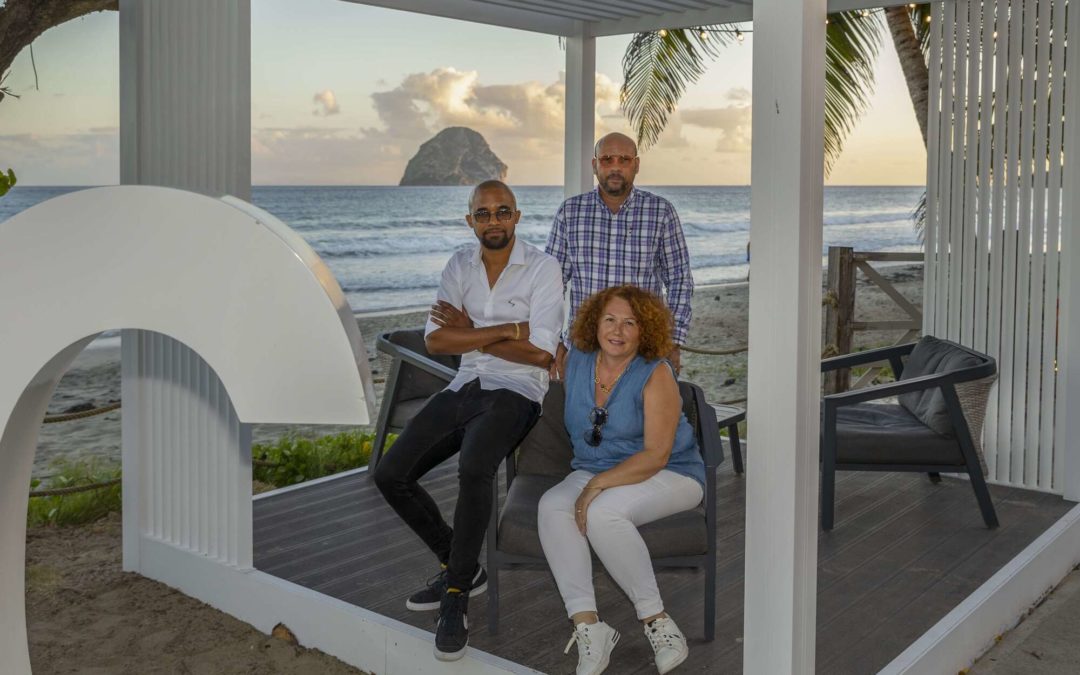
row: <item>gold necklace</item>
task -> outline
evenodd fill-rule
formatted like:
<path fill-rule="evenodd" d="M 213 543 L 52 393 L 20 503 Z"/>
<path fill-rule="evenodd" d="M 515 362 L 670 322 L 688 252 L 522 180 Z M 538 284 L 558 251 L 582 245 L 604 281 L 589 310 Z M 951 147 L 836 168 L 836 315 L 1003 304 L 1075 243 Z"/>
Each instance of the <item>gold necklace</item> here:
<path fill-rule="evenodd" d="M 610 394 L 625 371 L 629 363 L 625 366 L 623 368 L 615 378 L 610 385 L 606 385 L 601 382 L 599 378 L 599 370 L 600 358 L 598 354 L 595 367 L 594 378 L 594 383 L 599 385 L 601 391 L 607 394 Z"/>

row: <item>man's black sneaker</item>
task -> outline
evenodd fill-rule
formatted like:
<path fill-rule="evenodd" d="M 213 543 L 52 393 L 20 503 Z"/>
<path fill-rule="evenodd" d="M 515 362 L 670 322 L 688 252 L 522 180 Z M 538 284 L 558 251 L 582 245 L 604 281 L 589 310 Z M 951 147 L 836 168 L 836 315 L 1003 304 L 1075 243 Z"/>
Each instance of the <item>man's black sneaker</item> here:
<path fill-rule="evenodd" d="M 410 596 L 406 603 L 407 609 L 414 611 L 427 611 L 439 609 L 442 598 L 447 588 L 447 569 L 443 568 L 438 574 L 428 580 L 426 587 Z M 472 588 L 469 593 L 469 597 L 474 597 L 486 591 L 487 587 L 487 575 L 482 566 L 478 566 L 477 571 L 472 581 Z"/>
<path fill-rule="evenodd" d="M 441 603 L 436 628 L 434 654 L 437 659 L 443 661 L 456 661 L 464 655 L 468 644 L 468 623 L 467 616 L 468 594 L 461 592 L 447 592 L 444 596 Z"/>

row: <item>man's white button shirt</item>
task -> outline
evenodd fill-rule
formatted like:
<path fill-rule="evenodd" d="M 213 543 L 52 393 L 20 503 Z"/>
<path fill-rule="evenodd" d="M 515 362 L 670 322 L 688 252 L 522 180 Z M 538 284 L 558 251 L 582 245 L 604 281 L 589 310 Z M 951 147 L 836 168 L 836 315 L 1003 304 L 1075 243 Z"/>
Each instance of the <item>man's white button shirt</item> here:
<path fill-rule="evenodd" d="M 444 268 L 437 298 L 465 310 L 476 328 L 515 322 L 528 322 L 530 329 L 529 342 L 554 356 L 564 320 L 562 272 L 558 261 L 553 257 L 515 237 L 507 266 L 494 285 L 489 287 L 486 270 L 482 261 L 480 244 L 455 252 Z M 541 404 L 548 387 L 548 370 L 534 366 L 513 363 L 489 354 L 472 351 L 463 354 L 457 375 L 447 388 L 456 391 L 469 381 L 479 378 L 482 390 L 503 388 L 516 392 Z M 429 316 L 425 332 L 426 336 L 439 328 Z"/>

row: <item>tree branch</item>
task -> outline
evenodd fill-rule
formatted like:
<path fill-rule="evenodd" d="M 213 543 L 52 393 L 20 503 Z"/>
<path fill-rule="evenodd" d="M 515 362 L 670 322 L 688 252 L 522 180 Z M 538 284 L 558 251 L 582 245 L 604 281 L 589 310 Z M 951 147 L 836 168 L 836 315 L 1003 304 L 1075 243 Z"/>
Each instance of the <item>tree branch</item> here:
<path fill-rule="evenodd" d="M 0 74 L 7 72 L 17 55 L 48 29 L 94 12 L 111 10 L 118 11 L 118 0 L 8 0 L 0 9 Z M 0 101 L 4 97 L 0 92 Z"/>

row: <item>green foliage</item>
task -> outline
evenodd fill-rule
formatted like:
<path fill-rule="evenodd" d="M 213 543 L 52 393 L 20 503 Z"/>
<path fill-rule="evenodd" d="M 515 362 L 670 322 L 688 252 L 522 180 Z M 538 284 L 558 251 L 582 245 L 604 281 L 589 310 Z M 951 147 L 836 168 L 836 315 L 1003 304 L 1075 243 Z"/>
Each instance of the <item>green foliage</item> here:
<path fill-rule="evenodd" d="M 366 465 L 370 457 L 374 434 L 350 431 L 316 438 L 308 438 L 289 433 L 274 444 L 257 444 L 253 446 L 253 455 L 257 463 L 253 468 L 253 477 L 259 481 L 280 487 L 294 484 Z M 396 436 L 388 438 L 388 446 Z"/>
<path fill-rule="evenodd" d="M 736 26 L 728 24 L 635 34 L 627 48 L 622 62 L 624 79 L 621 97 L 623 112 L 637 135 L 640 149 L 644 150 L 656 142 L 688 85 L 697 81 L 706 70 L 707 61 L 720 55 L 720 46 L 730 43 L 739 36 Z M 826 174 L 840 154 L 843 142 L 865 110 L 873 93 L 875 63 L 881 41 L 882 25 L 879 12 L 852 11 L 831 14 L 826 31 L 825 94 L 825 140 Z"/>
<path fill-rule="evenodd" d="M 30 497 L 27 518 L 28 526 L 66 526 L 83 524 L 95 521 L 111 513 L 121 511 L 121 485 L 118 483 L 109 487 L 58 496 Z M 60 461 L 53 465 L 53 474 L 45 484 L 36 479 L 31 482 L 31 490 L 44 490 L 103 483 L 120 477 L 120 467 L 115 464 L 101 462 L 97 460 Z"/>
<path fill-rule="evenodd" d="M 13 170 L 9 168 L 6 174 L 0 171 L 0 197 L 4 196 L 16 183 L 16 176 Z"/>
<path fill-rule="evenodd" d="M 733 41 L 736 29 L 735 25 L 719 25 L 694 28 L 656 31 L 635 34 L 627 47 L 623 60 L 624 83 L 620 94 L 623 111 L 636 133 L 640 150 L 645 150 L 656 142 L 687 86 L 697 81 L 706 69 L 706 61 L 716 58 L 720 53 L 719 47 Z"/>

